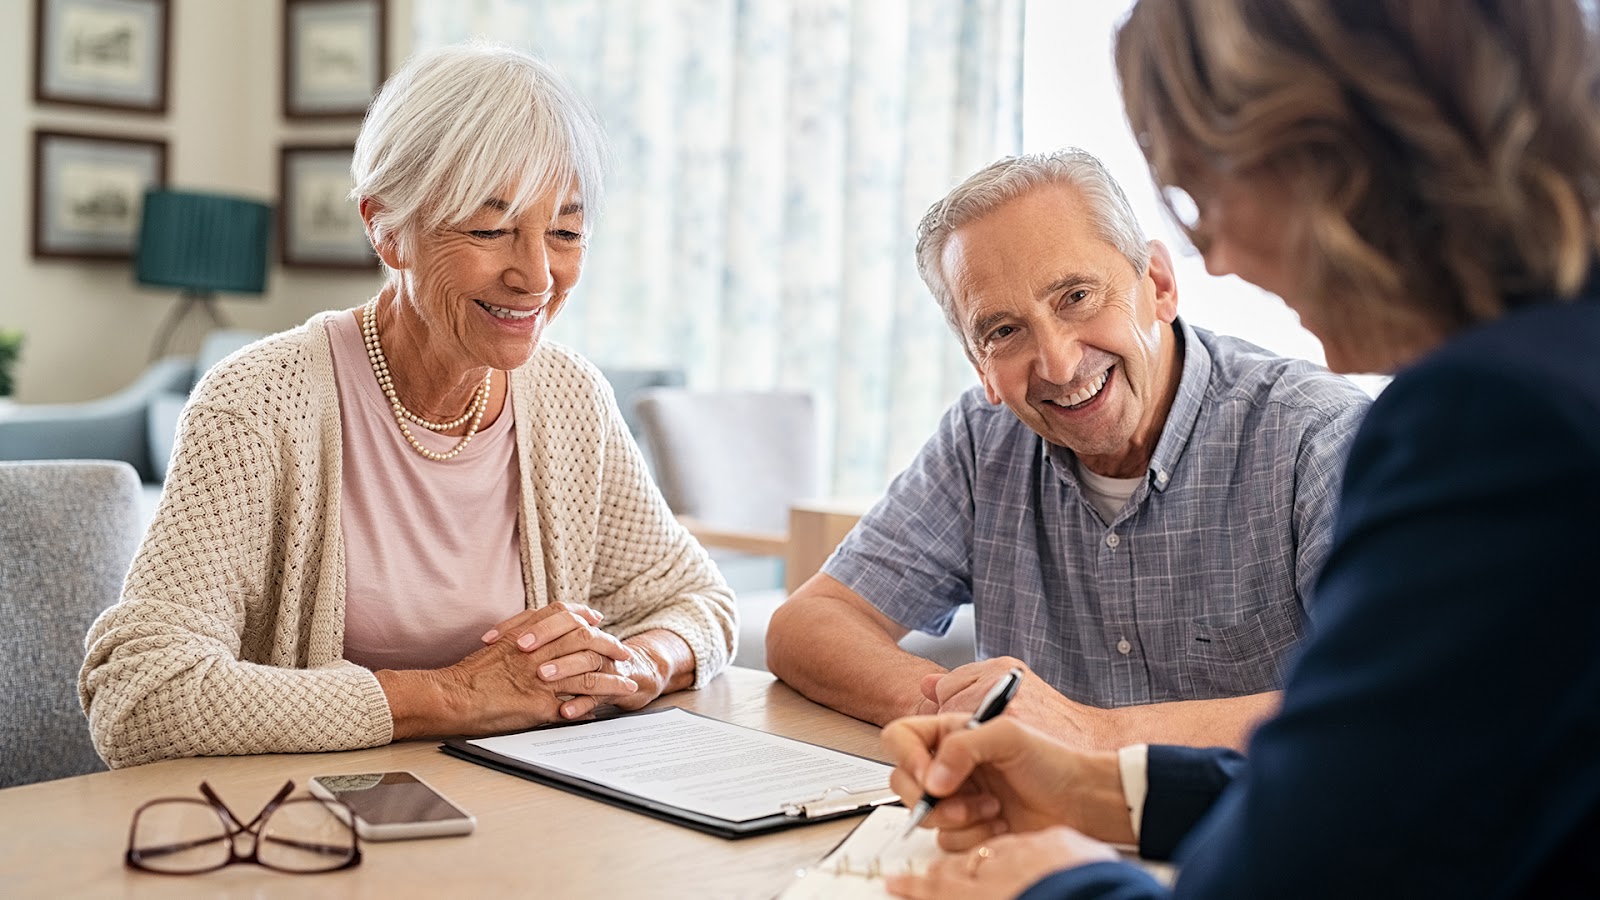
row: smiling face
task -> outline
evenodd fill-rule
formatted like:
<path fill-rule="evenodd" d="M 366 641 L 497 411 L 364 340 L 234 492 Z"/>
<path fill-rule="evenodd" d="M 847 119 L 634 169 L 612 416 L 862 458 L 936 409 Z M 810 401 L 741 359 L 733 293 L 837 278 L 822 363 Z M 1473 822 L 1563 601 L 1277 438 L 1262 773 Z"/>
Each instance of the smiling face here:
<path fill-rule="evenodd" d="M 410 330 L 426 336 L 422 355 L 433 370 L 463 372 L 486 367 L 509 372 L 530 359 L 548 323 L 562 307 L 581 274 L 588 239 L 584 212 L 573 191 L 550 191 L 514 216 L 507 216 L 505 199 L 490 197 L 466 221 L 418 236 L 414 260 L 401 259 L 395 245 L 378 242 L 386 263 L 396 271 L 404 316 L 422 327 Z"/>
<path fill-rule="evenodd" d="M 953 231 L 940 258 L 976 369 L 991 403 L 1003 403 L 1043 439 L 1072 450 L 1090 470 L 1112 477 L 1135 477 L 1146 469 L 1175 394 L 1180 366 L 1172 324 L 1176 315 L 1176 287 L 1166 249 L 1154 241 L 1148 271 L 1140 277 L 1126 257 L 1093 231 L 1078 192 L 1067 184 L 1052 184 L 1033 189 Z"/>

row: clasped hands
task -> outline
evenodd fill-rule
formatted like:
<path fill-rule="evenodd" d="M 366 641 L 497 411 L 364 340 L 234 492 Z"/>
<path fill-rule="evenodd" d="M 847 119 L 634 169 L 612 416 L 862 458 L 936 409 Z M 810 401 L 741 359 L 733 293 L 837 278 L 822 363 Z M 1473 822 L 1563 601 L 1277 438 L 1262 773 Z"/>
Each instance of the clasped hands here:
<path fill-rule="evenodd" d="M 599 628 L 604 615 L 586 606 L 558 601 L 542 608 L 520 612 L 491 628 L 483 637 L 486 646 L 445 670 L 475 709 L 476 732 L 489 733 L 521 729 L 586 716 L 604 703 L 628 710 L 639 709 L 663 693 L 669 676 L 664 663 L 655 659 L 646 647 L 621 641 Z"/>

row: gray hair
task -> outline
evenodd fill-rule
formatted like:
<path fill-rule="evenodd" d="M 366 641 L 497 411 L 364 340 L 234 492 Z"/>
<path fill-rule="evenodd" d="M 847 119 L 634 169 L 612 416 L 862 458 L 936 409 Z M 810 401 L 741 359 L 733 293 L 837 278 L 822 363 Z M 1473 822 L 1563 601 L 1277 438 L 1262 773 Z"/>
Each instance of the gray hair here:
<path fill-rule="evenodd" d="M 1089 223 L 1096 233 L 1125 256 L 1140 278 L 1147 272 L 1150 256 L 1149 243 L 1123 191 L 1099 159 L 1078 148 L 1064 148 L 1051 152 L 1004 157 L 970 176 L 929 209 L 917 228 L 916 256 L 919 273 L 941 307 L 947 321 L 971 359 L 972 351 L 958 314 L 951 289 L 943 274 L 942 261 L 945 246 L 954 231 L 1033 189 L 1058 182 L 1074 187 L 1085 200 Z"/>
<path fill-rule="evenodd" d="M 374 198 L 382 207 L 373 220 L 375 232 L 395 240 L 403 258 L 413 253 L 418 235 L 465 221 L 493 196 L 509 203 L 505 216 L 511 219 L 552 190 L 564 191 L 575 182 L 579 201 L 591 216 L 599 205 L 608 150 L 599 118 L 550 66 L 522 52 L 494 44 L 475 42 L 441 48 L 414 56 L 385 83 L 369 109 L 356 143 L 351 169 L 355 183 L 351 198 Z M 513 196 L 500 196 L 511 185 Z"/>

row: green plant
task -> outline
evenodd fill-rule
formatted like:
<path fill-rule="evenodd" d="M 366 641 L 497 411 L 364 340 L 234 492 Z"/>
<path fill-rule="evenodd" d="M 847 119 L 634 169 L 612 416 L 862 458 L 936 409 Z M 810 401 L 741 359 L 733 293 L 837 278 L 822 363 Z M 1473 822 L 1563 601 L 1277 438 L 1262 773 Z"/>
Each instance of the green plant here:
<path fill-rule="evenodd" d="M 24 339 L 23 334 L 19 329 L 9 328 L 0 328 L 0 398 L 12 395 L 14 388 L 12 370 L 19 356 Z"/>

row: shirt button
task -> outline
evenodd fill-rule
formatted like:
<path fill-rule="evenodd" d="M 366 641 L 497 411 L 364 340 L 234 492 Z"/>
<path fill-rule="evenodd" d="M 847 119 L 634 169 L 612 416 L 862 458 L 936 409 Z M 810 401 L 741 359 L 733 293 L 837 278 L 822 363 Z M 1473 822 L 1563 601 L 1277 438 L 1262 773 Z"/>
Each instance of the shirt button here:
<path fill-rule="evenodd" d="M 1114 549 L 1118 547 L 1120 543 L 1120 537 L 1115 533 L 1111 533 L 1106 537 L 1105 542 L 1108 547 Z"/>
<path fill-rule="evenodd" d="M 1117 642 L 1116 649 L 1123 655 L 1127 655 L 1131 653 L 1132 645 L 1125 637 Z"/>
<path fill-rule="evenodd" d="M 1165 470 L 1159 470 L 1156 474 L 1156 480 L 1159 485 L 1164 485 L 1168 482 L 1169 476 Z"/>

